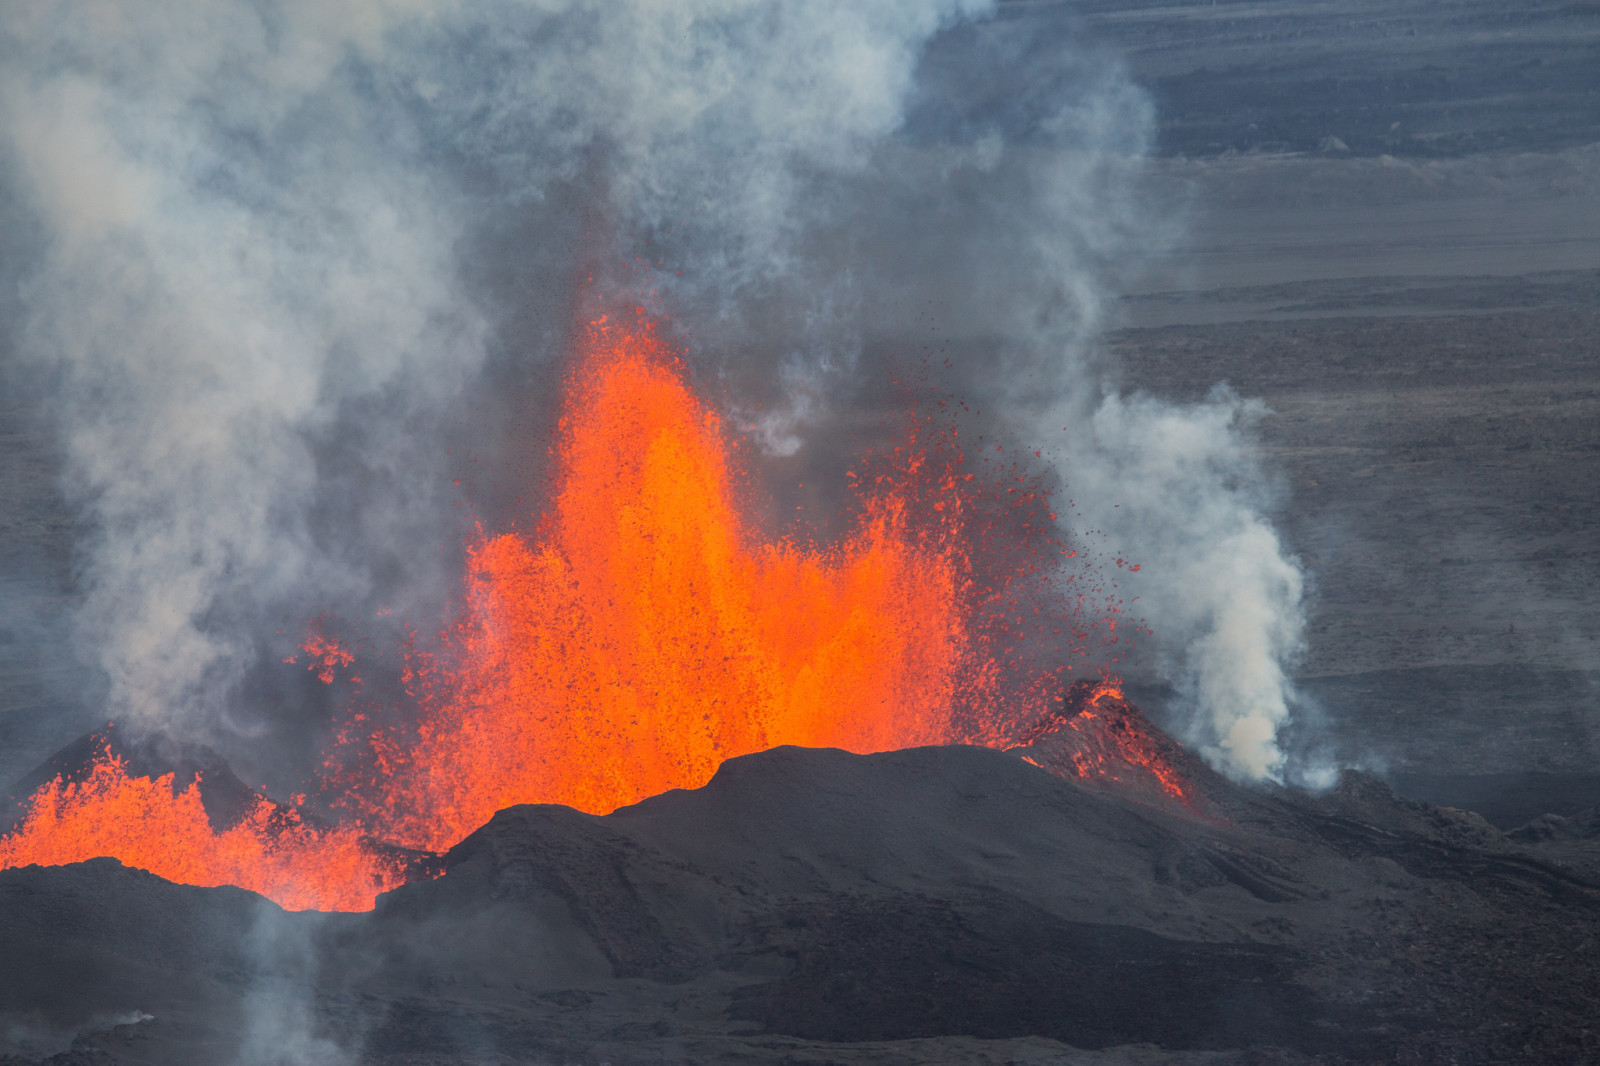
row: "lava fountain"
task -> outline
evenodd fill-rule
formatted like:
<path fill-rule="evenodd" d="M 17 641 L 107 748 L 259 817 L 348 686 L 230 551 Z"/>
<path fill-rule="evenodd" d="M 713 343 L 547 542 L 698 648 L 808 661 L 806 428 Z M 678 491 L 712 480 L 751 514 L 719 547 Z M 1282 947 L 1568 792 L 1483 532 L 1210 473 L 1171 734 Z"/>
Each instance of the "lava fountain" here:
<path fill-rule="evenodd" d="M 867 752 L 952 740 L 951 710 L 958 687 L 970 683 L 973 649 L 963 610 L 964 566 L 946 529 L 911 530 L 904 497 L 866 499 L 855 532 L 829 551 L 761 540 L 740 516 L 722 423 L 685 384 L 684 371 L 647 323 L 625 330 L 603 321 L 593 326 L 586 356 L 572 371 L 550 510 L 532 535 L 482 535 L 468 549 L 464 616 L 429 654 L 413 654 L 406 675 L 422 713 L 413 733 L 366 737 L 370 757 L 353 773 L 335 770 L 343 807 L 377 835 L 415 847 L 446 848 L 508 804 L 549 801 L 600 814 L 668 789 L 703 785 L 724 759 L 786 743 Z"/>
<path fill-rule="evenodd" d="M 938 459 L 924 447 L 904 448 L 898 470 L 862 479 L 853 529 L 829 548 L 763 538 L 742 516 L 725 427 L 687 384 L 685 367 L 641 311 L 630 324 L 595 321 L 568 379 L 548 510 L 528 534 L 480 532 L 468 546 L 461 612 L 433 641 L 406 649 L 403 677 L 411 708 L 372 708 L 351 717 L 325 762 L 320 793 L 340 824 L 320 827 L 265 800 L 230 828 L 212 829 L 193 784 L 132 776 L 109 748 L 85 779 L 52 781 L 28 798 L 14 832 L 0 840 L 0 866 L 68 862 L 109 855 L 180 882 L 250 887 L 291 908 L 363 909 L 406 876 L 393 846 L 442 851 L 510 804 L 546 802 L 600 814 L 669 789 L 699 787 L 728 758 L 783 744 L 838 747 L 860 753 L 959 740 L 1009 746 L 1044 705 L 1055 677 L 1014 654 L 1018 625 L 1068 625 L 1076 639 L 1088 639 L 1081 603 L 1061 602 L 1044 613 L 1020 589 L 1056 563 L 1027 562 L 1001 579 L 977 580 L 969 524 L 984 502 L 954 448 Z M 1044 512 L 1040 495 L 1011 485 L 994 498 Z M 1069 554 L 1046 535 L 1047 551 Z"/>
<path fill-rule="evenodd" d="M 297 807 L 282 807 L 261 796 L 234 825 L 219 831 L 212 826 L 195 779 L 178 789 L 173 774 L 150 777 L 129 775 L 126 760 L 108 746 L 80 780 L 60 776 L 44 785 L 28 799 L 22 819 L 12 833 L 0 838 L 0 868 L 33 864 L 56 865 L 109 856 L 177 883 L 211 887 L 229 884 L 259 892 L 291 910 L 370 910 L 378 893 L 399 886 L 406 878 L 405 865 L 351 827 L 324 827 L 307 820 Z"/>

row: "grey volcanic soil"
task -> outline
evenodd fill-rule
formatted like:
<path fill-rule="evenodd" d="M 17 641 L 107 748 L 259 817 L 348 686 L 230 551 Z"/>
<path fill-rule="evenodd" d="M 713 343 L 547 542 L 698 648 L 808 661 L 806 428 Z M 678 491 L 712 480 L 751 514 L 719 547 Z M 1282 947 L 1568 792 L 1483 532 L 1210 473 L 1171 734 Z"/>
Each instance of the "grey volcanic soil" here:
<path fill-rule="evenodd" d="M 1591 823 L 1549 821 L 1515 841 L 1472 815 L 1397 799 L 1374 779 L 1353 774 L 1326 797 L 1238 789 L 1191 763 L 1197 807 L 1139 801 L 1105 785 L 1058 778 L 1003 752 L 956 746 L 865 756 L 788 747 L 729 761 L 703 790 L 671 792 L 601 818 L 550 805 L 509 808 L 450 852 L 444 877 L 391 892 L 370 915 L 288 915 L 240 890 L 179 887 L 108 861 L 0 872 L 0 1001 L 11 1042 L 59 1064 L 292 1062 L 1215 1063 L 1591 1061 L 1600 1051 L 1592 1010 L 1600 991 L 1600 842 Z"/>

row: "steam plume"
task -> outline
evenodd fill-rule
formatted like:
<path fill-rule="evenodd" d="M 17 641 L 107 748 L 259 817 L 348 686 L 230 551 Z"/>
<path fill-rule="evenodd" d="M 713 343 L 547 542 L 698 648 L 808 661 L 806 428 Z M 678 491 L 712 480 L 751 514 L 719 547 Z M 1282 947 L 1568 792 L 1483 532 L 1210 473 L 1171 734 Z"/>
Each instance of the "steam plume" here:
<path fill-rule="evenodd" d="M 1278 772 L 1274 730 L 1288 715 L 1283 662 L 1300 641 L 1300 576 L 1266 521 L 1242 424 L 1253 408 L 1229 398 L 1185 409 L 1106 391 L 1094 344 L 1106 292 L 1167 237 L 1137 189 L 1153 123 L 1149 100 L 1059 12 L 1021 18 L 976 0 L 577 2 L 159 4 L 139 16 L 98 0 L 52 0 L 21 11 L 0 30 L 4 198 L 22 206 L 33 237 L 9 250 L 6 275 L 22 277 L 15 345 L 62 432 L 72 496 L 94 530 L 83 551 L 82 637 L 108 679 L 112 714 L 150 725 L 226 735 L 265 727 L 238 711 L 241 680 L 275 649 L 274 628 L 335 603 L 352 613 L 438 602 L 460 529 L 445 446 L 503 456 L 522 408 L 538 408 L 540 375 L 568 338 L 576 286 L 633 286 L 613 265 L 647 262 L 652 286 L 767 449 L 793 455 L 841 429 L 908 346 L 945 349 L 973 399 L 1007 423 L 1060 440 L 1071 490 L 1084 514 L 1140 561 L 1144 610 L 1196 712 L 1194 736 L 1228 770 L 1249 777 Z"/>
<path fill-rule="evenodd" d="M 1240 778 L 1279 776 L 1285 760 L 1276 742 L 1277 730 L 1288 718 L 1292 689 L 1283 667 L 1301 649 L 1303 575 L 1262 513 L 1267 501 L 1265 480 L 1244 433 L 1265 409 L 1220 387 L 1206 403 L 1179 408 L 1141 396 L 1106 395 L 1089 420 L 1069 436 L 1068 465 L 1075 495 L 1087 518 L 1141 568 L 1122 579 L 1165 633 L 1163 668 L 1179 685 L 1181 697 L 1196 713 L 1190 733 L 1213 763 Z"/>

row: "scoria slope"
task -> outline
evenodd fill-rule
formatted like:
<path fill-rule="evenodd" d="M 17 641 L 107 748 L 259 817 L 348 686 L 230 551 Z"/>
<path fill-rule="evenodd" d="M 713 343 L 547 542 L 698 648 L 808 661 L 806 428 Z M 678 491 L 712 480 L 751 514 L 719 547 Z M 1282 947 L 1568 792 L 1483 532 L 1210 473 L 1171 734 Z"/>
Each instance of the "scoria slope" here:
<path fill-rule="evenodd" d="M 550 805 L 510 807 L 447 853 L 445 876 L 397 889 L 365 915 L 288 914 L 235 890 L 180 888 L 108 863 L 0 872 L 0 955 L 13 962 L 5 987 L 6 1020 L 34 1018 L 32 1031 L 78 1042 L 56 1062 L 220 1062 L 268 1032 L 328 1057 L 372 1063 L 551 1062 L 1164 1062 L 1577 1061 L 1597 1053 L 1591 1006 L 1599 1001 L 1600 887 L 1464 813 L 1397 799 L 1373 779 L 1351 774 L 1328 796 L 1237 788 L 1196 768 L 1204 809 L 1103 780 L 1062 779 L 1010 752 L 939 746 L 862 757 L 828 749 L 781 748 L 728 761 L 705 788 L 664 794 L 601 818 Z M 69 964 L 97 975 L 81 1004 L 43 978 Z"/>

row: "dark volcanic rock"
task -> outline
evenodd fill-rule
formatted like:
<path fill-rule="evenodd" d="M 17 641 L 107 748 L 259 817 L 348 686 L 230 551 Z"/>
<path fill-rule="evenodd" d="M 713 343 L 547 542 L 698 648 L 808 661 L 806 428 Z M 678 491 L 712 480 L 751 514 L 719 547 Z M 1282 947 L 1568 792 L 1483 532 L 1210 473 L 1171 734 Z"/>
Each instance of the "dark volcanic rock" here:
<path fill-rule="evenodd" d="M 258 936 L 269 935 L 287 916 L 270 902 L 242 889 L 178 886 L 142 871 L 124 868 L 115 859 L 97 859 L 59 868 L 28 867 L 0 872 L 0 1039 L 0 1052 L 29 1053 L 23 1062 L 49 1053 L 52 1062 L 100 1062 L 108 1051 L 78 1044 L 120 1032 L 119 1043 L 130 1039 L 147 1022 L 159 1019 L 164 1038 L 154 1061 L 205 1061 L 223 1034 L 240 1030 L 251 985 L 272 977 L 277 967 L 254 947 Z"/>
<path fill-rule="evenodd" d="M 600 819 L 553 807 L 511 808 L 449 853 L 445 878 L 392 893 L 374 916 L 375 940 L 405 946 L 447 927 L 463 929 L 460 951 L 444 946 L 390 973 L 481 974 L 482 914 L 495 914 L 494 927 L 534 929 L 533 941 L 567 938 L 560 960 L 499 963 L 477 981 L 514 1001 L 540 1004 L 539 1047 L 578 1058 L 643 1059 L 669 1048 L 718 1047 L 744 1021 L 767 1033 L 737 1044 L 742 1055 L 825 1042 L 836 1062 L 890 1042 L 1043 1038 L 1081 1049 L 1155 1045 L 1166 1056 L 1230 1049 L 1330 1061 L 1403 1059 L 1436 1048 L 1462 1062 L 1561 1055 L 1585 1046 L 1587 1005 L 1598 991 L 1588 951 L 1600 926 L 1600 892 L 1590 880 L 1540 859 L 1475 816 L 1396 798 L 1380 781 L 1352 773 L 1327 797 L 1242 789 L 1200 774 L 1207 809 L 1154 802 L 1144 788 L 1125 796 L 1103 779 L 1063 780 L 1005 753 L 973 748 L 922 749 L 871 756 L 784 748 L 729 762 L 703 790 L 670 793 Z M 406 1014 L 408 1039 L 458 1051 L 459 1018 Z M 392 1055 L 405 1043 L 378 1032 Z"/>
<path fill-rule="evenodd" d="M 371 915 L 286 915 L 237 891 L 179 888 L 109 863 L 0 872 L 5 958 L 30 961 L 9 971 L 2 1007 L 10 1019 L 45 1010 L 88 1051 L 122 1062 L 252 1061 L 240 1048 L 266 1030 L 288 1032 L 302 1046 L 373 1063 L 538 1062 L 910 1062 L 1579 1061 L 1598 1053 L 1591 1011 L 1600 998 L 1600 885 L 1471 815 L 1397 798 L 1379 781 L 1353 773 L 1326 797 L 1206 781 L 1204 811 L 1093 781 L 1059 778 L 1006 752 L 951 746 L 872 755 L 784 748 L 729 761 L 704 789 L 668 793 L 601 818 L 550 805 L 510 808 L 448 853 L 445 876 L 389 893 Z M 107 1028 L 103 1019 L 130 1010 L 155 1018 Z"/>
<path fill-rule="evenodd" d="M 1233 1048 L 1264 1044 L 1311 1049 L 1366 1050 L 1367 1040 L 1353 1032 L 1335 1033 L 1329 1013 L 1309 990 L 1293 981 L 1298 953 L 1279 946 L 1193 942 L 1166 938 L 1126 925 L 1067 922 L 1015 900 L 953 901 L 903 897 L 851 898 L 833 905 L 813 904 L 778 913 L 756 934 L 768 948 L 783 943 L 795 958 L 795 971 L 782 979 L 736 991 L 730 1016 L 757 1020 L 772 1031 L 839 1042 L 959 1035 L 993 1038 L 1042 1035 L 1090 1050 L 1137 1042 L 1171 1048 Z"/>

